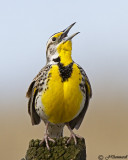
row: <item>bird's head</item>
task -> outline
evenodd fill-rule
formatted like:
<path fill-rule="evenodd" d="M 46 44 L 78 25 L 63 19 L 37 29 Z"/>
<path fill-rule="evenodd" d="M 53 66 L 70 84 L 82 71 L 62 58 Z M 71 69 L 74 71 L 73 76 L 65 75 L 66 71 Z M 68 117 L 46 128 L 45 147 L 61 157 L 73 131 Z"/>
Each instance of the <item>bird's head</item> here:
<path fill-rule="evenodd" d="M 76 33 L 68 37 L 68 34 L 70 30 L 74 25 L 76 23 L 74 23 L 72 24 L 64 30 L 60 32 L 56 33 L 50 37 L 47 43 L 46 55 L 47 57 L 47 63 L 55 64 L 57 63 L 61 63 L 65 66 L 71 63 L 72 61 L 71 55 L 72 47 L 72 43 L 71 41 L 73 37 L 79 33 L 79 32 Z"/>

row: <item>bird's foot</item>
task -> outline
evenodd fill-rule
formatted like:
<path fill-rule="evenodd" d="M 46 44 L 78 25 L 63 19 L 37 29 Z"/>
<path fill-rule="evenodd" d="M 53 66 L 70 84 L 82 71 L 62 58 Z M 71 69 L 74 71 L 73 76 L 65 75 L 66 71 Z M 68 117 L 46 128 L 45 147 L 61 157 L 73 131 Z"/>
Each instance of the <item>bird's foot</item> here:
<path fill-rule="evenodd" d="M 76 134 L 72 131 L 69 139 L 68 138 L 67 144 L 69 144 L 69 143 L 73 137 L 75 144 L 76 145 L 77 145 L 77 141 L 76 137 L 82 139 L 84 138 Z"/>
<path fill-rule="evenodd" d="M 40 143 L 40 146 L 43 142 L 44 144 L 44 140 L 45 141 L 47 149 L 50 150 L 50 148 L 48 142 L 49 141 L 53 142 L 54 144 L 55 142 L 55 140 L 49 137 L 48 134 L 45 134 L 43 139 Z"/>

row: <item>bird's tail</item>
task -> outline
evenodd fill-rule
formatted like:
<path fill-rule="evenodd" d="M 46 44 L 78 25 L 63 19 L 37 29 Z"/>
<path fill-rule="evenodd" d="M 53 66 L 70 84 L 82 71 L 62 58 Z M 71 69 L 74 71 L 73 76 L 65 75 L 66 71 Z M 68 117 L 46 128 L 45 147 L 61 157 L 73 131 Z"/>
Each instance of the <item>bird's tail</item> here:
<path fill-rule="evenodd" d="M 64 124 L 55 124 L 49 123 L 48 127 L 47 132 L 50 138 L 56 138 L 59 139 L 57 138 L 63 137 L 63 132 Z"/>

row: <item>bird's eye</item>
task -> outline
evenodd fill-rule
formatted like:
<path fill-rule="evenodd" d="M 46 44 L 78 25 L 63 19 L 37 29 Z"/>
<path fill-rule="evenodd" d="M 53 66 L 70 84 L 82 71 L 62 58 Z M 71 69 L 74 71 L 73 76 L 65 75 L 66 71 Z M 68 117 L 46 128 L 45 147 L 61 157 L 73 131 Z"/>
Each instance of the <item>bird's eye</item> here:
<path fill-rule="evenodd" d="M 52 41 L 56 41 L 56 37 L 54 37 L 53 36 Z"/>

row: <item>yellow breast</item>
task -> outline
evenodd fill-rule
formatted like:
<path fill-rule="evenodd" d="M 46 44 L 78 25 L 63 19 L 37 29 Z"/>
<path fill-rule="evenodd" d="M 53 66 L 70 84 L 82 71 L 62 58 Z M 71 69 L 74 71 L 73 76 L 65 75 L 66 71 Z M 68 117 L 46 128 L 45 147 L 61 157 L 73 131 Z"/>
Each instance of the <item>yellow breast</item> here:
<path fill-rule="evenodd" d="M 82 77 L 81 76 L 80 71 L 75 63 L 74 65 L 73 63 L 73 71 L 70 78 L 69 77 L 67 81 L 62 82 L 62 78 L 60 77 L 59 68 L 57 65 L 53 65 L 50 71 L 49 72 L 51 75 L 50 79 L 48 83 L 48 89 L 44 92 L 43 93 L 41 98 L 44 108 L 43 110 L 47 116 L 49 121 L 53 123 L 63 123 L 71 121 L 76 115 L 79 112 L 83 97 L 79 86 Z"/>

